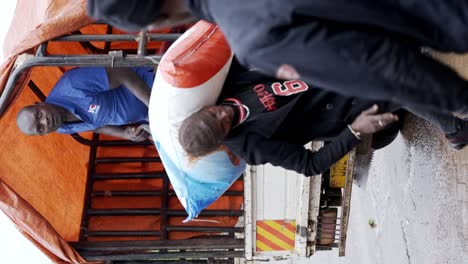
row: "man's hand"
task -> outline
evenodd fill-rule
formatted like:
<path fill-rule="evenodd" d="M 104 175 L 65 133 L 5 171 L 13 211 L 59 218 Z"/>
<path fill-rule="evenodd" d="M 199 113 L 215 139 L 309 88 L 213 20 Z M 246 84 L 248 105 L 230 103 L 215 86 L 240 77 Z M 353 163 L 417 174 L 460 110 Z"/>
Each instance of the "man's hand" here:
<path fill-rule="evenodd" d="M 368 134 L 372 134 L 381 130 L 391 123 L 392 123 L 398 120 L 398 116 L 395 115 L 389 112 L 389 113 L 378 114 L 378 105 L 373 105 L 372 107 L 364 111 L 355 119 L 351 125 L 351 127 L 354 131 L 364 135 Z"/>
<path fill-rule="evenodd" d="M 150 137 L 150 133 L 148 132 L 144 129 L 144 125 L 141 125 L 137 127 L 130 126 L 126 127 L 124 131 L 124 137 L 129 140 L 136 142 L 140 142 L 146 140 Z"/>

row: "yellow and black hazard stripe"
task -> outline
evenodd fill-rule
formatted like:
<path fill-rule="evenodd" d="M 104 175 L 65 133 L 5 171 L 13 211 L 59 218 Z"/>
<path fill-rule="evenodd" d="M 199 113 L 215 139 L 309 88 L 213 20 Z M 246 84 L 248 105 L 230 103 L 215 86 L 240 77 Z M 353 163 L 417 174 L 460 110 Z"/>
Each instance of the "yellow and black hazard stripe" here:
<path fill-rule="evenodd" d="M 272 251 L 293 250 L 295 241 L 295 221 L 281 220 L 263 220 L 256 222 L 256 251 Z"/>

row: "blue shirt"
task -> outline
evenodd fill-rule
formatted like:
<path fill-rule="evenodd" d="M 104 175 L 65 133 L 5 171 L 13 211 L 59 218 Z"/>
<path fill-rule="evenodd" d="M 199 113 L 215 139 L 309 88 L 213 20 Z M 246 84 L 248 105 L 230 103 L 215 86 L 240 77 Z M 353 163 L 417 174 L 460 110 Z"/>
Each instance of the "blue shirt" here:
<path fill-rule="evenodd" d="M 66 72 L 55 85 L 46 100 L 47 103 L 63 107 L 79 118 L 83 122 L 69 123 L 64 124 L 56 131 L 68 134 L 86 131 L 93 131 L 101 127 L 109 125 L 123 125 L 131 123 L 148 122 L 148 109 L 142 102 L 131 93 L 129 89 L 122 85 L 113 89 L 109 89 L 109 81 L 104 67 L 84 67 L 82 68 L 76 68 Z M 131 68 L 151 89 L 155 75 L 153 68 L 149 67 Z"/>

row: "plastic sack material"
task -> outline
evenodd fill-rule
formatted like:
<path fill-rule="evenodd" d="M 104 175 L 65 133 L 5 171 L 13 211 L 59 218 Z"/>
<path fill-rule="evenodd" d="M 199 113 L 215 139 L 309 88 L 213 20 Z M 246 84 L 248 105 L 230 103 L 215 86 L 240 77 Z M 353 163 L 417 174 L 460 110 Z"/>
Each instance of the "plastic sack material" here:
<path fill-rule="evenodd" d="M 222 151 L 216 152 L 195 161 L 190 161 L 178 141 L 178 133 L 181 122 L 193 113 L 205 106 L 215 104 L 226 78 L 233 56 L 231 49 L 218 27 L 205 21 L 200 21 L 183 34 L 169 49 L 163 57 L 158 67 L 151 95 L 149 109 L 149 119 L 152 136 L 171 183 L 178 197 L 188 214 L 186 221 L 193 219 L 204 209 L 221 196 L 244 171 L 246 166 L 243 160 L 237 166 L 233 165 L 226 153 Z"/>

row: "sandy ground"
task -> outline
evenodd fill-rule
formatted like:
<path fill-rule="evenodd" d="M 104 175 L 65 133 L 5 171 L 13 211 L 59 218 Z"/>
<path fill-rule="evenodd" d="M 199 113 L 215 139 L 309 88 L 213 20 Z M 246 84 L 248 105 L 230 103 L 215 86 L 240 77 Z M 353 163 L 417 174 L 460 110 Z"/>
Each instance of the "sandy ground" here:
<path fill-rule="evenodd" d="M 287 260 L 278 263 L 317 263 L 346 264 L 350 263 L 369 264 L 468 264 L 468 149 L 461 151 L 449 150 L 443 135 L 425 122 L 413 116 L 409 116 L 402 132 L 392 144 L 374 154 L 368 177 L 362 177 L 354 181 L 346 256 L 341 258 L 337 257 L 337 251 L 318 252 L 308 260 Z M 369 226 L 369 220 L 375 221 L 375 227 Z"/>

